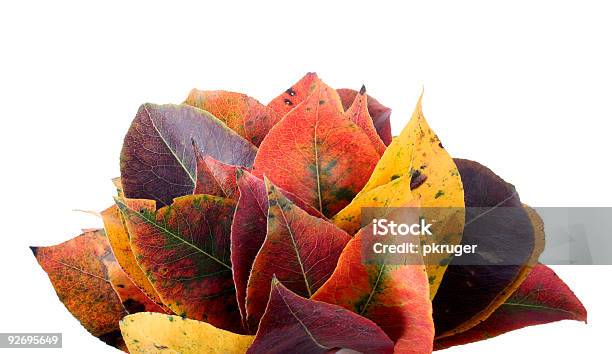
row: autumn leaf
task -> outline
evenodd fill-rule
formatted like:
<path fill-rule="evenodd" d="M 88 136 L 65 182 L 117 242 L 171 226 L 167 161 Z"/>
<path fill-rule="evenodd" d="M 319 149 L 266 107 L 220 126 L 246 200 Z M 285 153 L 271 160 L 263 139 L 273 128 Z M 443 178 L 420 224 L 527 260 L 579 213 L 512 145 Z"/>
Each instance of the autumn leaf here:
<path fill-rule="evenodd" d="M 564 320 L 573 320 L 587 322 L 587 312 L 582 304 L 566 284 L 547 266 L 539 264 L 535 266 L 520 287 L 484 321 L 467 331 L 435 341 L 436 350 L 487 339 L 521 328 Z"/>
<path fill-rule="evenodd" d="M 196 178 L 196 163 L 192 148 L 192 140 L 196 143 L 202 155 L 209 155 L 218 160 L 228 164 L 251 167 L 257 148 L 231 130 L 208 112 L 186 105 L 157 105 L 148 103 L 141 106 L 125 138 L 121 156 L 121 182 L 126 197 L 136 199 L 154 199 L 159 207 L 170 204 L 175 197 L 191 194 L 194 189 Z"/>
<path fill-rule="evenodd" d="M 265 106 L 249 96 L 236 92 L 192 90 L 182 105 L 142 104 L 124 139 L 120 157 L 121 176 L 112 180 L 117 192 L 116 205 L 94 215 L 102 217 L 105 230 L 84 229 L 82 235 L 54 247 L 31 247 L 36 259 L 48 275 L 59 298 L 88 331 L 110 345 L 132 353 L 324 353 L 345 352 L 422 354 L 495 336 L 527 326 L 569 319 L 586 321 L 586 310 L 567 286 L 551 270 L 537 262 L 544 245 L 544 223 L 535 211 L 521 202 L 514 187 L 477 162 L 451 158 L 424 117 L 420 97 L 410 120 L 397 137 L 391 137 L 390 109 L 361 90 L 332 89 L 313 73 L 309 73 Z M 372 219 L 400 220 L 402 225 L 421 225 L 422 235 L 403 235 L 401 239 L 373 234 Z M 444 252 L 444 246 L 479 246 L 475 254 L 463 249 L 463 256 L 433 251 L 422 254 L 390 249 L 377 252 L 373 245 L 435 245 Z"/>
<path fill-rule="evenodd" d="M 227 126 L 241 136 L 256 146 L 258 146 L 269 131 L 282 117 L 270 108 L 261 104 L 255 99 L 240 93 L 224 91 L 204 91 L 193 89 L 189 94 L 184 103 L 201 109 L 207 111 L 220 120 Z"/>
<path fill-rule="evenodd" d="M 59 298 L 76 319 L 92 334 L 109 345 L 124 350 L 124 344 L 119 331 L 118 323 L 128 312 L 123 305 L 110 280 L 107 264 L 114 261 L 113 254 L 102 230 L 89 230 L 70 240 L 55 246 L 43 247 L 30 247 L 40 265 L 47 274 Z"/>
<path fill-rule="evenodd" d="M 393 342 L 372 322 L 356 314 L 337 306 L 317 301 L 309 300 L 299 296 L 286 288 L 277 279 L 273 278 L 268 305 L 253 343 L 247 352 L 252 354 L 259 353 L 273 354 L 278 353 L 329 353 L 342 348 L 350 349 L 359 352 L 371 354 L 393 352 Z"/>
<path fill-rule="evenodd" d="M 276 112 L 279 116 L 283 117 L 289 112 L 308 98 L 320 84 L 320 80 L 315 72 L 308 73 L 296 83 L 271 101 L 267 106 Z"/>
<path fill-rule="evenodd" d="M 239 170 L 237 178 L 237 183 L 240 195 L 233 218 L 231 229 L 231 260 L 237 299 L 242 319 L 246 321 L 246 309 L 245 304 L 248 280 L 253 262 L 260 248 L 264 241 L 267 229 L 267 215 L 268 205 L 266 187 L 262 181 L 248 172 Z"/>
<path fill-rule="evenodd" d="M 253 340 L 253 336 L 240 335 L 217 328 L 207 323 L 180 317 L 155 313 L 144 312 L 127 316 L 119 323 L 123 337 L 131 354 L 142 353 L 142 354 L 157 353 L 207 354 L 221 353 L 226 354 L 245 354 Z"/>
<path fill-rule="evenodd" d="M 162 304 L 161 300 L 148 279 L 138 264 L 130 246 L 129 236 L 120 212 L 117 206 L 113 205 L 100 213 L 103 221 L 106 235 L 118 263 L 134 284 L 144 293 L 157 304 Z M 151 201 L 150 209 L 155 207 L 154 201 Z"/>
<path fill-rule="evenodd" d="M 116 199 L 117 204 L 123 215 L 130 235 L 130 245 L 138 263 L 149 279 L 165 305 L 181 316 L 208 322 L 217 327 L 237 332 L 242 330 L 232 278 L 230 258 L 230 229 L 235 202 L 223 198 L 205 195 L 191 195 L 177 198 L 172 205 L 157 210 L 145 207 L 140 200 Z"/>
<path fill-rule="evenodd" d="M 363 208 L 380 208 L 380 212 L 384 212 L 390 208 L 407 206 L 410 202 L 414 201 L 411 190 L 411 175 L 405 175 L 390 182 L 366 192 L 358 194 L 352 202 L 332 218 L 333 223 L 353 236 L 362 226 L 361 214 Z M 383 218 L 383 215 L 378 216 Z"/>
<path fill-rule="evenodd" d="M 426 176 L 426 180 L 411 184 L 412 196 L 423 209 L 425 220 L 438 220 L 431 230 L 438 240 L 448 244 L 459 244 L 463 230 L 464 216 L 463 186 L 456 166 L 449 154 L 443 148 L 441 142 L 424 119 L 420 97 L 412 118 L 396 139 L 388 146 L 366 184 L 352 202 L 342 210 L 334 220 L 346 230 L 353 233 L 358 227 L 358 223 L 361 217 L 361 209 L 368 206 L 377 207 L 386 205 L 394 206 L 394 199 L 389 199 L 389 192 L 393 193 L 393 185 L 385 187 L 380 201 L 372 202 L 376 194 L 374 190 L 406 175 L 411 182 Z M 425 260 L 430 283 L 430 297 L 434 298 L 448 262 L 447 254 L 431 254 Z M 423 238 L 422 242 L 432 242 L 427 238 Z"/>
<path fill-rule="evenodd" d="M 349 203 L 366 182 L 378 160 L 379 156 L 366 134 L 345 116 L 338 107 L 337 96 L 333 90 L 321 82 L 309 98 L 285 116 L 270 132 L 261 145 L 254 162 L 254 173 L 259 176 L 265 175 L 278 186 L 292 193 L 313 206 L 326 216 L 332 216 Z"/>
<path fill-rule="evenodd" d="M 468 160 L 456 159 L 465 190 L 465 197 L 467 210 L 466 221 L 462 244 L 478 244 L 479 251 L 476 257 L 490 254 L 503 260 L 508 259 L 503 265 L 489 264 L 484 260 L 475 259 L 467 264 L 457 264 L 451 262 L 437 295 L 433 302 L 435 324 L 438 338 L 446 337 L 469 329 L 485 319 L 515 291 L 526 277 L 543 249 L 544 237 L 543 225 L 537 214 L 528 208 L 524 208 L 514 187 L 482 165 Z"/>
<path fill-rule="evenodd" d="M 369 113 L 367 103 L 368 95 L 367 97 L 365 86 L 362 86 L 361 90 L 359 91 L 350 107 L 346 111 L 345 113 L 349 119 L 362 129 L 381 156 L 385 152 L 386 146 L 379 136 L 373 124 L 372 118 Z"/>
<path fill-rule="evenodd" d="M 231 261 L 238 304 L 242 318 L 246 321 L 246 311 L 245 304 L 247 283 L 254 260 L 265 239 L 267 230 L 268 202 L 266 187 L 264 182 L 244 169 L 238 169 L 237 174 L 237 184 L 240 196 L 236 207 L 231 229 Z M 288 192 L 281 190 L 279 191 L 299 207 L 311 215 L 318 217 L 322 217 L 318 211 Z"/>
<path fill-rule="evenodd" d="M 205 160 L 205 156 L 202 156 L 195 142 L 193 143 L 194 152 L 196 160 L 196 176 L 193 194 L 205 194 L 224 197 L 226 196 L 226 194 L 219 182 L 215 177 Z"/>
<path fill-rule="evenodd" d="M 196 159 L 196 177 L 195 188 L 193 194 L 205 194 L 219 196 L 236 200 L 238 199 L 238 192 L 236 182 L 236 173 L 238 166 L 231 165 L 223 163 L 209 156 L 202 156 L 194 142 L 194 147 Z"/>
<path fill-rule="evenodd" d="M 145 311 L 149 312 L 170 313 L 170 311 L 162 305 L 158 305 L 147 296 L 136 286 L 122 269 L 118 262 L 114 259 L 104 259 L 104 263 L 107 269 L 108 278 L 121 301 L 126 311 L 131 314 Z"/>
<path fill-rule="evenodd" d="M 264 312 L 269 293 L 271 280 L 275 276 L 282 281 L 293 291 L 302 296 L 310 297 L 331 275 L 342 250 L 351 237 L 328 221 L 310 215 L 298 207 L 288 199 L 273 185 L 267 181 L 268 202 L 267 232 L 265 240 L 255 258 L 248 281 L 246 303 L 247 322 L 250 329 L 256 329 L 260 319 Z"/>
<path fill-rule="evenodd" d="M 367 100 L 367 109 L 372 120 L 377 133 L 385 145 L 389 145 L 392 141 L 392 137 L 390 121 L 391 109 L 383 105 L 372 97 L 368 95 Z M 337 90 L 343 106 L 345 110 L 348 110 L 358 95 L 358 91 L 344 88 Z"/>
<path fill-rule="evenodd" d="M 395 352 L 421 354 L 431 352 L 434 335 L 434 328 L 427 275 L 425 267 L 417 262 L 407 262 L 403 264 L 388 264 L 384 262 L 377 264 L 364 264 L 362 257 L 362 249 L 369 249 L 369 243 L 374 241 L 371 228 L 365 227 L 347 244 L 338 261 L 338 265 L 333 274 L 321 288 L 313 295 L 311 299 L 335 304 L 370 319 L 383 329 L 388 336 L 395 342 Z"/>

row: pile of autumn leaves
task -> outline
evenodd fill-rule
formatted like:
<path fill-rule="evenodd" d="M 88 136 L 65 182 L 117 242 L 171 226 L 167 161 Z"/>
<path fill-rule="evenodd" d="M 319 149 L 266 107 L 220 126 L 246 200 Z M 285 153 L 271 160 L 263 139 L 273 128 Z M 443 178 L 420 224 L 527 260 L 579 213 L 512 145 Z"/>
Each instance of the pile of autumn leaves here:
<path fill-rule="evenodd" d="M 121 177 L 115 180 L 117 188 L 116 204 L 101 213 L 105 230 L 88 229 L 81 235 L 57 246 L 32 248 L 37 260 L 49 276 L 61 301 L 89 332 L 115 347 L 132 352 L 229 353 L 324 353 L 341 347 L 365 353 L 420 353 L 485 339 L 522 327 L 566 319 L 586 321 L 586 311 L 568 287 L 547 266 L 535 265 L 543 243 L 543 228 L 537 214 L 524 205 L 524 214 L 504 222 L 525 225 L 516 234 L 526 240 L 522 246 L 507 234 L 497 242 L 521 249 L 525 265 L 488 267 L 426 262 L 434 265 L 366 265 L 361 262 L 361 207 L 403 206 L 440 207 L 523 207 L 513 187 L 482 165 L 472 161 L 451 158 L 423 118 L 420 100 L 411 119 L 400 135 L 392 139 L 389 118 L 392 111 L 362 91 L 332 89 L 311 72 L 265 106 L 241 93 L 193 90 L 182 105 L 142 104 L 125 138 L 121 158 Z M 449 221 L 456 243 L 473 238 L 464 214 L 459 220 Z"/>

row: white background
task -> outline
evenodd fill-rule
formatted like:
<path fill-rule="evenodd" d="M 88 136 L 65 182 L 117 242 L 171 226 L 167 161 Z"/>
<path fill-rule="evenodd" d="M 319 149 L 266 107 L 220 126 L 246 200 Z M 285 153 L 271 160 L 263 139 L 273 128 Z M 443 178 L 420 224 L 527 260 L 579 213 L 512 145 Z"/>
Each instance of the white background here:
<path fill-rule="evenodd" d="M 59 302 L 48 280 L 26 246 L 54 244 L 78 235 L 80 228 L 101 225 L 97 219 L 72 209 L 100 210 L 111 204 L 114 190 L 109 179 L 118 175 L 118 158 L 123 136 L 141 102 L 181 102 L 192 87 L 244 91 L 266 103 L 308 71 L 315 71 L 332 86 L 358 88 L 364 82 L 371 94 L 393 109 L 394 134 L 407 122 L 421 88 L 425 86 L 424 113 L 452 155 L 478 160 L 517 186 L 523 201 L 535 206 L 610 206 L 612 197 L 610 186 L 610 121 L 612 117 L 612 13 L 604 2 L 512 1 L 502 4 L 468 1 L 411 3 L 315 1 L 205 2 L 99 1 L 3 1 L 0 6 L 0 59 L 1 229 L 1 309 L 0 332 L 64 332 L 64 353 L 104 353 L 113 351 L 87 333 Z M 580 297 L 589 311 L 589 325 L 568 321 L 526 329 L 482 342 L 451 349 L 446 353 L 514 353 L 518 352 L 601 353 L 609 350 L 611 267 L 554 267 Z"/>

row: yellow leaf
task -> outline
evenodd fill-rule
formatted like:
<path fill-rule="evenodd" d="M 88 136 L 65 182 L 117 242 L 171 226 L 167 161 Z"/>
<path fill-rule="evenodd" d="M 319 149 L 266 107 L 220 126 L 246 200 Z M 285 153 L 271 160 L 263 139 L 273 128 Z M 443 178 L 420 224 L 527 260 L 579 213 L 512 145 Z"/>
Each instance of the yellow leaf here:
<path fill-rule="evenodd" d="M 162 304 L 161 299 L 142 270 L 138 265 L 135 257 L 132 252 L 129 240 L 129 236 L 122 217 L 117 206 L 114 205 L 101 212 L 101 215 L 104 225 L 105 232 L 116 259 L 119 264 L 135 285 L 152 300 L 158 304 Z M 155 208 L 155 202 L 151 200 L 151 207 Z"/>
<path fill-rule="evenodd" d="M 219 329 L 207 323 L 183 318 L 178 316 L 147 312 L 142 312 L 127 316 L 119 323 L 122 334 L 130 353 L 171 353 L 194 354 L 218 353 L 231 354 L 241 354 L 245 353 L 255 337 L 242 335 Z"/>
<path fill-rule="evenodd" d="M 333 223 L 353 236 L 361 227 L 361 212 L 362 208 L 367 207 L 388 208 L 386 207 L 403 207 L 409 205 L 413 198 L 410 188 L 410 175 L 405 175 L 383 185 L 368 191 L 359 193 L 352 202 L 332 218 Z"/>
<path fill-rule="evenodd" d="M 394 189 L 406 189 L 406 179 L 409 185 L 413 177 L 422 175 L 426 177 L 425 181 L 411 190 L 412 198 L 417 201 L 422 209 L 423 216 L 426 220 L 435 221 L 432 230 L 438 243 L 442 240 L 447 244 L 460 244 L 465 220 L 463 185 L 456 165 L 451 156 L 446 152 L 437 136 L 429 126 L 422 114 L 422 94 L 410 120 L 398 137 L 394 138 L 377 164 L 370 178 L 362 190 L 349 205 L 342 210 L 334 220 L 338 226 L 354 230 L 354 220 L 359 223 L 362 207 L 401 206 L 396 204 L 400 198 L 394 194 Z M 430 284 L 430 298 L 434 297 L 450 259 L 447 254 L 430 254 L 425 258 Z M 387 185 L 391 182 L 404 179 L 402 186 Z M 423 238 L 423 242 L 432 242 L 431 238 Z"/>

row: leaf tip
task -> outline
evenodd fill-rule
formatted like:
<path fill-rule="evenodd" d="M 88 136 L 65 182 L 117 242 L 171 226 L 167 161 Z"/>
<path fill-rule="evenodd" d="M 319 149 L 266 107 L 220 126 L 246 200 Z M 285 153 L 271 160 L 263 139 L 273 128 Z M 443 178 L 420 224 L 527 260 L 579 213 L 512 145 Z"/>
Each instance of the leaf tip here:
<path fill-rule="evenodd" d="M 197 143 L 193 137 L 191 137 L 191 144 L 195 155 L 198 157 L 200 156 L 200 152 L 199 147 Z"/>
<path fill-rule="evenodd" d="M 274 185 L 273 184 L 268 177 L 264 174 L 263 177 L 266 189 L 268 192 L 268 193 L 272 191 L 274 189 Z"/>
<path fill-rule="evenodd" d="M 275 274 L 274 274 L 271 281 L 271 285 L 274 287 L 277 287 L 280 283 L 280 282 L 276 276 Z"/>
<path fill-rule="evenodd" d="M 424 84 L 421 88 L 421 92 L 419 96 L 419 98 L 417 102 L 417 107 L 418 107 L 420 111 L 422 107 L 422 101 L 424 94 Z"/>
<path fill-rule="evenodd" d="M 37 257 L 39 247 L 33 246 L 31 246 L 29 247 L 35 257 Z"/>

